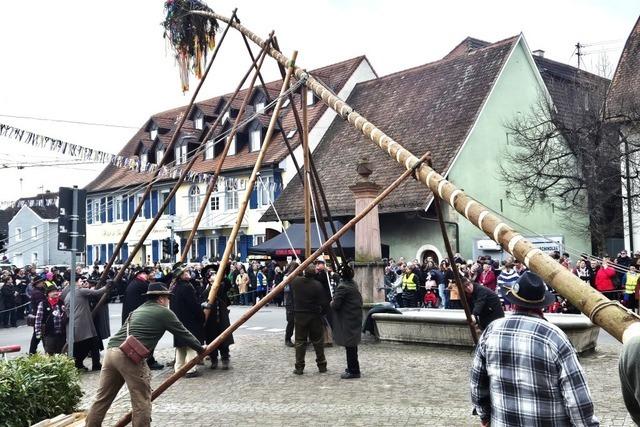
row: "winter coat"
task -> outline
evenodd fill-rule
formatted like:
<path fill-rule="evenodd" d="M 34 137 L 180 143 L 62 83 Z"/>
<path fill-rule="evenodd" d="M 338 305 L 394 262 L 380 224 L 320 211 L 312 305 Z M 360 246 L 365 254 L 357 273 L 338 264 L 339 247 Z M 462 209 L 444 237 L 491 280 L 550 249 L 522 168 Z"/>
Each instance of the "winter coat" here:
<path fill-rule="evenodd" d="M 93 320 L 96 328 L 97 336 L 102 340 L 108 338 L 111 334 L 110 330 L 110 326 L 109 305 L 105 303 L 98 309 Z M 101 298 L 93 298 L 91 301 L 91 305 L 92 311 L 96 305 Z"/>
<path fill-rule="evenodd" d="M 214 303 L 204 327 L 204 338 L 207 343 L 211 342 L 221 334 L 224 330 L 230 326 L 229 311 L 228 307 L 229 303 L 227 294 L 231 287 L 228 279 L 224 278 L 221 283 L 216 296 Z M 211 286 L 211 284 L 209 284 L 202 293 L 202 297 L 203 301 L 207 301 Z M 232 333 L 221 345 L 229 345 L 234 344 L 234 339 Z"/>
<path fill-rule="evenodd" d="M 147 299 L 145 293 L 148 291 L 149 281 L 143 279 L 138 276 L 136 276 L 127 286 L 124 292 L 124 300 L 122 310 L 122 324 L 124 324 L 129 314 L 143 304 Z"/>
<path fill-rule="evenodd" d="M 249 286 L 250 282 L 249 275 L 246 273 L 240 273 L 236 278 L 236 284 L 238 288 L 239 293 L 245 293 L 249 292 Z"/>
<path fill-rule="evenodd" d="M 487 270 L 489 271 L 483 271 L 480 275 L 480 283 L 486 287 L 493 291 L 495 291 L 497 283 L 497 279 L 495 273 L 491 270 Z"/>
<path fill-rule="evenodd" d="M 601 267 L 597 272 L 595 276 L 595 286 L 598 291 L 602 292 L 611 291 L 615 290 L 615 286 L 613 282 L 616 272 L 613 268 L 609 267 L 605 268 Z"/>
<path fill-rule="evenodd" d="M 504 317 L 504 313 L 501 302 L 497 294 L 492 290 L 482 285 L 475 284 L 471 298 L 472 315 L 476 316 L 479 327 L 484 330 L 493 320 Z"/>
<path fill-rule="evenodd" d="M 205 320 L 203 311 L 200 304 L 199 299 L 193 286 L 189 281 L 179 280 L 175 285 L 172 291 L 172 296 L 170 304 L 171 309 L 189 332 L 191 332 L 201 343 L 204 339 L 204 330 L 203 325 Z M 181 338 L 174 336 L 174 347 L 186 347 L 190 345 Z"/>
<path fill-rule="evenodd" d="M 90 300 L 92 298 L 100 298 L 103 293 L 105 292 L 106 288 L 96 290 L 84 288 L 75 288 L 75 304 L 74 327 L 74 342 L 77 342 L 92 338 L 98 335 L 91 315 Z M 67 309 L 70 309 L 71 293 L 69 289 L 64 299 Z M 67 336 L 69 336 L 69 331 L 67 331 Z M 68 288 L 74 285 L 69 285 Z"/>
<path fill-rule="evenodd" d="M 38 288 L 33 288 L 31 292 L 30 303 L 31 301 L 31 312 L 34 316 L 37 312 L 38 307 L 41 301 L 42 302 L 43 302 L 47 300 L 47 298 L 42 290 Z"/>
<path fill-rule="evenodd" d="M 356 283 L 353 281 L 341 281 L 336 288 L 330 305 L 332 309 L 333 320 L 332 324 L 333 340 L 336 345 L 348 347 L 355 347 L 361 342 L 361 332 L 363 317 L 362 309 L 363 305 L 363 300 Z"/>
<path fill-rule="evenodd" d="M 327 313 L 331 299 L 327 297 L 324 288 L 320 282 L 311 278 L 298 276 L 291 281 L 290 286 L 293 294 L 294 306 L 294 312 L 314 313 L 318 315 Z"/>

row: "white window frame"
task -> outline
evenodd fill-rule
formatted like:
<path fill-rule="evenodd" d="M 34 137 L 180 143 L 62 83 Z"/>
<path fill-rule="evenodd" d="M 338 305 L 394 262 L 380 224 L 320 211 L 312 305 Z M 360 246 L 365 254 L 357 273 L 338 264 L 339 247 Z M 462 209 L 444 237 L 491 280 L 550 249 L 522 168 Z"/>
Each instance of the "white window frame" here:
<path fill-rule="evenodd" d="M 290 104 L 290 99 L 287 97 L 283 102 L 281 108 L 287 108 Z"/>
<path fill-rule="evenodd" d="M 251 131 L 250 134 L 250 151 L 252 152 L 259 151 L 261 147 L 262 137 L 262 131 L 260 127 L 257 127 L 257 128 Z"/>
<path fill-rule="evenodd" d="M 22 241 L 22 227 L 16 227 L 15 230 L 15 241 L 18 242 Z"/>
<path fill-rule="evenodd" d="M 260 244 L 264 243 L 266 235 L 254 235 L 253 238 L 253 246 L 256 246 Z"/>
<path fill-rule="evenodd" d="M 256 102 L 255 107 L 255 109 L 256 113 L 260 113 L 264 112 L 264 111 L 266 104 L 264 100 L 260 100 L 262 101 Z"/>
<path fill-rule="evenodd" d="M 148 163 L 148 153 L 144 153 L 140 154 L 140 161 L 142 167 Z"/>
<path fill-rule="evenodd" d="M 37 226 L 32 226 L 31 229 L 31 236 L 32 240 L 37 240 L 38 237 Z"/>
<path fill-rule="evenodd" d="M 220 123 L 224 125 L 225 122 L 230 119 L 230 112 L 228 109 L 224 114 L 220 122 Z"/>
<path fill-rule="evenodd" d="M 197 213 L 199 209 L 200 203 L 201 194 L 200 189 L 198 185 L 194 185 L 190 187 L 188 197 L 188 212 L 191 214 Z"/>
<path fill-rule="evenodd" d="M 153 125 L 149 132 L 150 134 L 150 139 L 154 141 L 158 134 L 158 129 L 157 125 Z"/>
<path fill-rule="evenodd" d="M 210 211 L 219 211 L 220 209 L 221 203 L 220 196 L 218 195 L 212 195 L 210 199 L 209 205 Z"/>
<path fill-rule="evenodd" d="M 215 150 L 214 149 L 214 141 L 215 140 L 211 139 L 206 142 L 205 147 L 205 159 L 213 159 L 214 157 Z"/>
<path fill-rule="evenodd" d="M 208 251 L 209 249 L 208 257 L 211 259 L 218 256 L 218 237 L 213 237 L 209 238 Z"/>
<path fill-rule="evenodd" d="M 293 129 L 289 131 L 287 135 L 287 139 L 290 139 L 295 135 L 297 131 L 296 129 Z"/>
<path fill-rule="evenodd" d="M 38 252 L 32 252 L 31 257 L 31 264 L 38 264 Z"/>
<path fill-rule="evenodd" d="M 274 181 L 273 177 L 262 177 L 261 181 L 257 181 L 261 184 L 259 185 L 258 198 L 258 206 L 269 206 L 269 200 L 273 200 L 273 196 L 272 185 Z"/>
<path fill-rule="evenodd" d="M 114 221 L 122 221 L 122 207 L 123 197 L 121 196 L 117 196 L 113 199 L 114 213 Z"/>
<path fill-rule="evenodd" d="M 162 148 L 160 148 L 156 150 L 156 164 L 159 164 L 162 159 L 164 156 L 165 150 Z"/>
<path fill-rule="evenodd" d="M 198 111 L 194 119 L 194 125 L 195 129 L 200 130 L 202 130 L 204 126 L 204 114 L 200 111 Z"/>
<path fill-rule="evenodd" d="M 187 162 L 188 147 L 188 143 L 182 143 L 175 147 L 175 164 L 178 165 L 183 164 Z"/>
<path fill-rule="evenodd" d="M 159 192 L 158 209 L 164 204 L 164 203 L 167 197 L 169 196 L 170 192 L 169 190 L 162 190 Z M 163 213 L 163 215 L 167 216 L 170 214 L 168 213 Z M 168 205 L 167 207 L 167 212 L 168 210 Z"/>
<path fill-rule="evenodd" d="M 93 203 L 93 222 L 96 223 L 101 223 L 100 212 L 100 204 L 99 199 L 94 199 L 92 203 Z"/>
<path fill-rule="evenodd" d="M 235 134 L 231 142 L 227 155 L 228 156 L 236 155 L 237 153 L 237 139 Z"/>

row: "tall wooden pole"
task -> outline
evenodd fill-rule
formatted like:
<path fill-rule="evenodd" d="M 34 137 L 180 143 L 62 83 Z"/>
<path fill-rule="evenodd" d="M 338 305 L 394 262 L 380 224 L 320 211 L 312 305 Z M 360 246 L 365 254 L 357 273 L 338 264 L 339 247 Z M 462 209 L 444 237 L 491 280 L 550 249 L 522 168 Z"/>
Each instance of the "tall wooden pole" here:
<path fill-rule="evenodd" d="M 303 172 L 305 177 L 308 177 L 309 165 L 309 149 L 308 126 L 307 92 L 306 88 L 302 87 L 301 101 L 302 117 L 302 138 L 303 160 Z M 306 178 L 303 181 L 304 198 L 305 252 L 305 259 L 311 254 L 311 197 L 310 180 Z"/>
<path fill-rule="evenodd" d="M 473 199 L 427 165 L 421 165 L 417 172 L 418 180 L 451 206 L 535 273 L 593 321 L 620 341 L 625 330 L 633 324 L 640 322 L 640 317 L 620 304 L 609 299 L 580 280 L 568 270 L 539 249 L 535 247 L 519 233 L 506 224 L 505 220 L 478 201 Z M 306 86 L 310 89 L 331 108 L 396 161 L 408 169 L 412 168 L 418 161 L 417 157 L 352 108 L 321 83 L 301 68 L 297 66 L 294 71 L 296 78 L 305 80 Z M 231 25 L 261 47 L 265 46 L 265 42 L 243 25 L 234 21 Z M 288 64 L 288 58 L 274 48 L 269 48 L 268 53 L 281 64 Z M 230 22 L 229 18 L 213 13 L 193 11 L 193 14 L 212 16 L 224 22 Z"/>
<path fill-rule="evenodd" d="M 297 56 L 297 51 L 293 51 L 292 59 L 288 62 L 288 69 L 281 88 L 280 94 L 276 102 L 267 131 L 263 140 L 263 143 L 257 158 L 242 201 L 239 206 L 238 214 L 223 255 L 220 262 L 221 266 L 225 266 L 229 261 L 231 251 L 233 247 L 248 205 L 250 197 L 262 165 L 262 161 L 270 144 L 278 116 L 280 111 L 284 96 L 288 90 L 295 63 Z M 208 296 L 208 302 L 211 306 L 214 302 L 223 277 L 222 274 L 217 274 Z M 207 320 L 211 309 L 205 309 L 205 316 Z M 269 47 L 269 44 L 264 45 Z"/>
<path fill-rule="evenodd" d="M 227 328 L 213 341 L 207 345 L 204 352 L 200 354 L 184 365 L 177 371 L 168 378 L 153 391 L 151 395 L 151 400 L 154 400 L 173 384 L 226 340 L 229 336 L 263 307 L 273 300 L 288 284 L 329 247 L 352 228 L 406 179 L 414 173 L 415 169 L 409 169 L 404 172 L 377 196 L 361 213 L 357 215 L 341 228 L 323 244 L 312 254 L 308 257 L 292 272 L 279 284 L 275 287 L 263 298 L 250 308 L 236 321 Z M 115 427 L 125 427 L 131 420 L 131 411 L 119 420 Z M 419 161 L 420 163 L 427 159 L 430 154 L 426 153 Z"/>

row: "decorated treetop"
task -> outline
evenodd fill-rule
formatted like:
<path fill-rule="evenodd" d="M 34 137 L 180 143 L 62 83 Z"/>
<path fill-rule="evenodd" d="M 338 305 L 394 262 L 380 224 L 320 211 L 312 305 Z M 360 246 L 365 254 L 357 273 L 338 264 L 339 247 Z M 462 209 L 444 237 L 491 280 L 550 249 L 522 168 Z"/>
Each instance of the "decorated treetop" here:
<path fill-rule="evenodd" d="M 175 53 L 175 57 L 178 64 L 183 93 L 189 89 L 189 71 L 193 72 L 197 78 L 201 78 L 207 58 L 207 51 L 215 47 L 215 34 L 219 27 L 216 17 L 190 13 L 194 11 L 213 12 L 206 4 L 198 0 L 167 0 L 165 4 L 166 18 L 162 24 L 165 30 L 164 37 L 170 44 Z"/>

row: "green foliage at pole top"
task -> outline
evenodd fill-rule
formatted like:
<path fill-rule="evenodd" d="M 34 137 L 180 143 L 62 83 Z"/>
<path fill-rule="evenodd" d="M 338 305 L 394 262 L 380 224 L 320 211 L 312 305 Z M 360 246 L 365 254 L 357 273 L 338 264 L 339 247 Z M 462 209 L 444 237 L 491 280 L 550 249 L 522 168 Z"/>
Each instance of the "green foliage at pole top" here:
<path fill-rule="evenodd" d="M 174 50 L 179 69 L 183 92 L 189 90 L 189 72 L 191 71 L 200 79 L 202 75 L 207 58 L 207 51 L 215 47 L 215 34 L 219 27 L 217 20 L 213 17 L 191 14 L 192 10 L 214 13 L 206 4 L 197 0 L 166 0 L 165 5 L 166 17 L 162 24 L 165 30 L 164 37 Z"/>
<path fill-rule="evenodd" d="M 47 356 L 43 355 L 33 355 L 0 362 L 0 426 L 14 427 L 29 426 L 42 420 L 52 418 L 60 414 L 69 414 L 73 412 L 80 401 L 82 394 L 79 375 L 72 359 L 64 355 Z"/>

